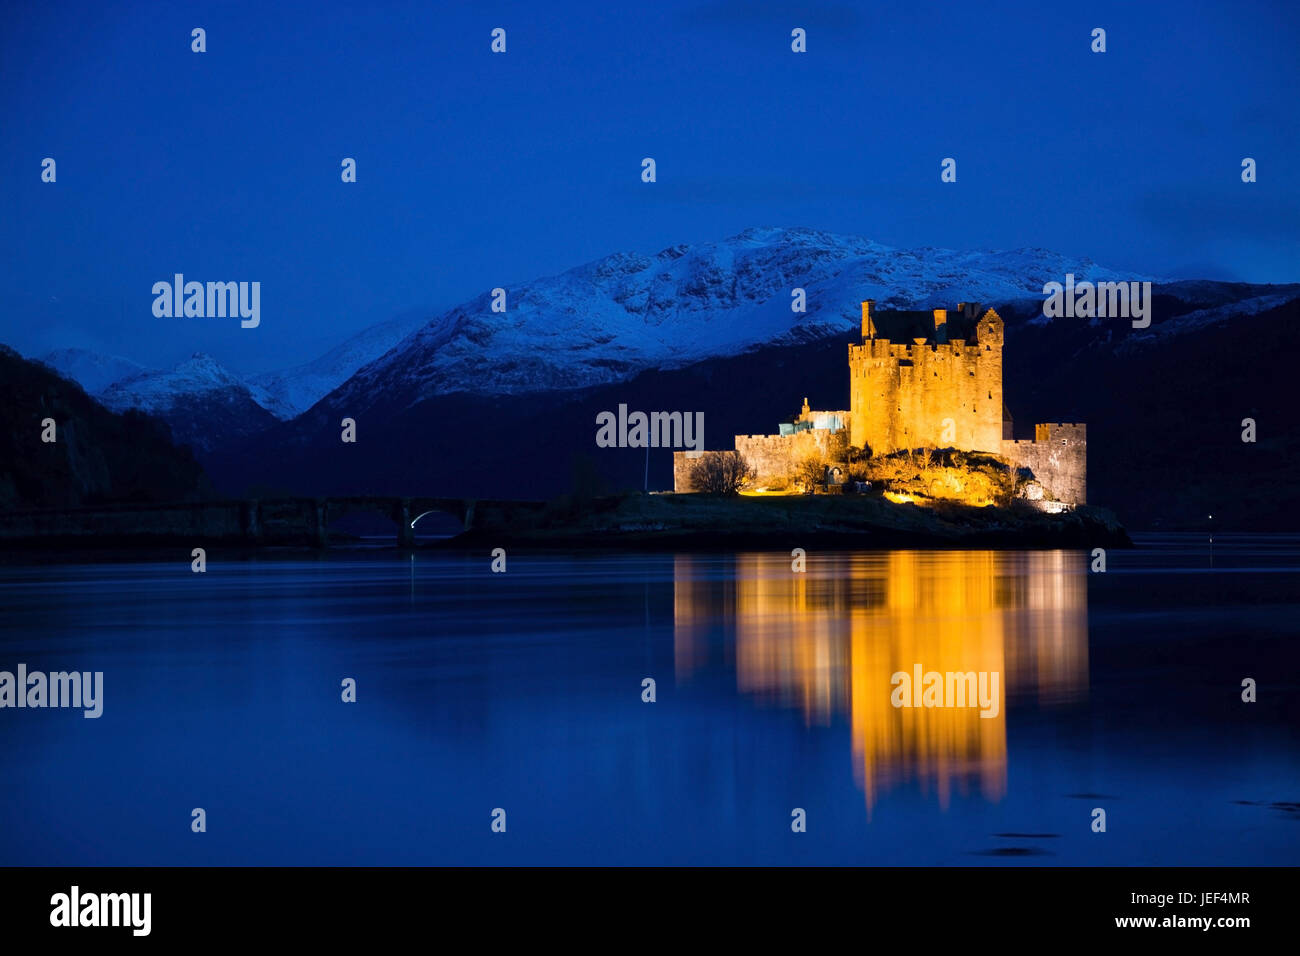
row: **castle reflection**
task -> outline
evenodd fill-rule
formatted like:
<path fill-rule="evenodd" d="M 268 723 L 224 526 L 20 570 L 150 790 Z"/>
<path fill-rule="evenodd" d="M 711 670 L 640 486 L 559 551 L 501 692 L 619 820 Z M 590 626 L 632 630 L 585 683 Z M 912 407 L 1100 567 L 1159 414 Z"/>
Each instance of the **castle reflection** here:
<path fill-rule="evenodd" d="M 1006 791 L 1006 704 L 1023 700 L 1054 707 L 1084 698 L 1088 689 L 1086 564 L 1072 552 L 900 551 L 875 553 L 829 553 L 808 557 L 806 572 L 792 572 L 792 559 L 778 554 L 740 554 L 719 569 L 716 558 L 678 555 L 674 571 L 675 665 L 679 684 L 713 663 L 734 667 L 741 692 L 802 711 L 808 725 L 829 725 L 838 713 L 848 715 L 855 773 L 870 812 L 881 792 L 909 779 L 947 808 L 954 788 L 966 795 L 974 786 L 985 799 L 998 801 Z M 995 716 L 981 717 L 978 707 L 894 707 L 892 675 L 920 664 L 926 672 L 999 672 L 1000 695 Z"/>

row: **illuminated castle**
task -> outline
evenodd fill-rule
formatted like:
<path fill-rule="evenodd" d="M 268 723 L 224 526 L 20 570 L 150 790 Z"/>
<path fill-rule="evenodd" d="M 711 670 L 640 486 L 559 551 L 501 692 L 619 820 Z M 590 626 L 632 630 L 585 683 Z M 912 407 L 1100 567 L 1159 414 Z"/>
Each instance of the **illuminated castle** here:
<path fill-rule="evenodd" d="M 980 317 L 978 306 L 963 303 L 953 310 L 875 312 L 873 301 L 862 302 L 862 344 L 849 346 L 851 426 L 849 444 L 879 455 L 905 449 L 954 447 L 962 450 L 999 452 L 1002 439 L 1012 437 L 1002 395 L 1002 350 L 1004 338 L 1003 321 L 991 308 Z"/>
<path fill-rule="evenodd" d="M 962 302 L 955 310 L 877 311 L 872 300 L 862 302 L 861 344 L 849 345 L 850 407 L 847 411 L 813 411 L 805 400 L 801 414 L 776 435 L 735 436 L 735 448 L 757 471 L 756 487 L 789 485 L 801 463 L 811 457 L 827 462 L 832 481 L 845 474 L 850 446 L 878 457 L 902 450 L 949 448 L 1000 455 L 1016 467 L 1031 470 L 1047 504 L 1069 506 L 1086 503 L 1086 425 L 1075 423 L 1036 423 L 1034 440 L 1014 440 L 1011 418 L 1003 401 L 1002 373 L 1003 319 L 993 310 Z M 678 452 L 674 461 L 675 490 L 689 492 L 691 460 Z"/>

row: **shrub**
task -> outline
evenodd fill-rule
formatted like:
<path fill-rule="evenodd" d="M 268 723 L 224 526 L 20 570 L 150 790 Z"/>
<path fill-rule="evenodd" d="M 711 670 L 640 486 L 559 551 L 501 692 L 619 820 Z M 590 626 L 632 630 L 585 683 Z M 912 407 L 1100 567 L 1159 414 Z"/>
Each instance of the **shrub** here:
<path fill-rule="evenodd" d="M 933 500 L 945 500 L 975 504 L 996 504 L 1005 507 L 1012 501 L 1024 479 L 1006 462 L 994 455 L 958 451 L 954 449 L 926 450 L 917 449 L 875 458 L 867 462 L 865 478 L 883 488 Z"/>

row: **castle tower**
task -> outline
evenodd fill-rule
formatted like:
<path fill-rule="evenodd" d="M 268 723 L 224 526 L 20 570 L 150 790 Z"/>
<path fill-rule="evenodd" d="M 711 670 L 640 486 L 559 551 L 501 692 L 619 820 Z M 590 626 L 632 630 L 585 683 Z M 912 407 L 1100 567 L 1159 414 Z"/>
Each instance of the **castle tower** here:
<path fill-rule="evenodd" d="M 875 311 L 873 301 L 863 301 L 863 344 L 849 347 L 850 377 L 850 444 L 884 455 L 901 449 L 950 447 L 998 453 L 1003 435 L 1002 353 L 1004 329 L 1003 320 L 991 309 L 980 315 L 977 306 L 963 302 L 956 310 Z"/>
<path fill-rule="evenodd" d="M 967 372 L 974 372 L 976 387 L 972 401 L 973 421 L 970 449 L 997 453 L 1001 447 L 1004 403 L 1002 368 L 1002 354 L 1005 333 L 1003 319 L 991 308 L 981 317 L 976 327 L 976 346 L 979 358 L 973 363 L 967 363 Z"/>

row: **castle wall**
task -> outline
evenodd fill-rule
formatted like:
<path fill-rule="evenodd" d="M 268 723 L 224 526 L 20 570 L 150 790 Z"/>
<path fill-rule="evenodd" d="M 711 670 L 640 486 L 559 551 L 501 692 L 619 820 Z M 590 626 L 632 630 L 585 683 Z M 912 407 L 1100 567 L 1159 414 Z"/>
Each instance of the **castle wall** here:
<path fill-rule="evenodd" d="M 735 449 L 756 472 L 755 488 L 790 483 L 802 462 L 813 455 L 827 463 L 844 463 L 846 455 L 849 435 L 847 428 L 832 432 L 824 429 L 808 429 L 788 435 L 735 435 Z M 695 490 L 690 482 L 690 471 L 696 459 L 687 458 L 687 452 L 674 452 L 674 491 L 681 493 Z"/>
<path fill-rule="evenodd" d="M 871 339 L 858 346 L 849 346 L 851 415 L 850 443 L 878 455 L 918 447 L 953 447 L 963 450 L 997 452 L 1002 442 L 1002 352 L 1000 340 L 973 344 L 960 341 L 949 344 L 898 344 L 882 339 Z M 950 428 L 945 428 L 945 419 L 952 419 Z"/>
<path fill-rule="evenodd" d="M 694 491 L 690 478 L 690 470 L 698 459 L 689 457 L 686 451 L 674 451 L 673 459 L 674 492 L 681 493 Z M 712 452 L 705 452 L 706 455 Z"/>
<path fill-rule="evenodd" d="M 843 429 L 834 432 L 822 429 L 810 429 L 786 435 L 735 436 L 735 449 L 757 472 L 755 487 L 790 483 L 802 461 L 814 456 L 827 463 L 844 461 L 848 444 L 848 431 Z"/>
<path fill-rule="evenodd" d="M 1001 454 L 1017 467 L 1030 469 L 1052 499 L 1076 505 L 1086 504 L 1086 425 L 1076 423 L 1046 423 L 1035 425 L 1035 440 L 1002 441 Z"/>

